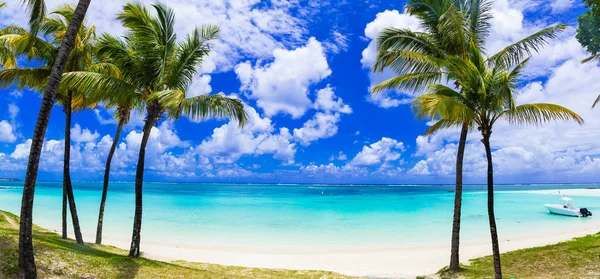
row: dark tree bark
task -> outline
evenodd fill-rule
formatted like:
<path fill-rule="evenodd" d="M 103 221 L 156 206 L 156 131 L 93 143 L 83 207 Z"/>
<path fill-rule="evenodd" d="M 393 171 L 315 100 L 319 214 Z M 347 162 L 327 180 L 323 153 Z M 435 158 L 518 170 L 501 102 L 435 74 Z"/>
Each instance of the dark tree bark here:
<path fill-rule="evenodd" d="M 148 113 L 143 130 L 143 135 L 140 147 L 137 169 L 136 169 L 135 192 L 135 209 L 134 222 L 131 245 L 129 253 L 129 257 L 136 258 L 140 257 L 141 222 L 142 224 L 142 197 L 145 155 L 145 151 L 152 127 L 160 115 L 160 110 L 157 108 L 158 104 L 150 104 L 147 109 Z"/>
<path fill-rule="evenodd" d="M 65 185 L 64 180 L 63 178 L 62 206 L 62 217 L 61 215 L 62 223 L 62 236 L 63 240 L 68 238 L 67 231 L 67 196 L 66 183 Z"/>
<path fill-rule="evenodd" d="M 451 256 L 449 268 L 450 271 L 458 271 L 460 267 L 459 253 L 460 239 L 461 212 L 462 202 L 462 196 L 463 176 L 462 178 L 464 153 L 468 131 L 468 126 L 465 122 L 462 127 L 457 153 L 456 166 L 456 184 L 454 206 L 454 212 L 451 243 Z"/>
<path fill-rule="evenodd" d="M 20 216 L 19 249 L 18 278 L 37 278 L 37 274 L 32 239 L 32 222 L 34 195 L 39 165 L 39 161 L 51 111 L 67 60 L 74 45 L 76 35 L 82 23 L 91 0 L 80 0 L 77 6 L 62 43 L 50 74 L 49 81 L 45 90 L 42 102 L 36 123 L 32 140 L 24 185 Z"/>
<path fill-rule="evenodd" d="M 102 240 L 103 221 L 105 205 L 106 201 L 109 181 L 111 165 L 112 159 L 118 143 L 120 137 L 121 131 L 125 121 L 124 119 L 120 119 L 117 128 L 114 139 L 109 152 L 108 155 L 105 167 L 104 179 L 103 184 L 103 189 L 100 207 L 97 228 L 96 238 L 95 243 L 97 244 L 101 244 Z"/>
<path fill-rule="evenodd" d="M 73 190 L 70 175 L 70 151 L 71 141 L 70 132 L 72 112 L 71 106 L 72 102 L 72 92 L 68 91 L 66 102 L 63 104 L 65 112 L 66 118 L 64 147 L 63 176 L 63 206 L 65 205 L 65 197 L 64 193 L 66 192 L 66 197 L 69 205 L 75 237 L 78 244 L 84 245 L 77 213 Z M 66 209 L 63 207 L 63 217 L 66 217 Z M 66 218 L 63 221 L 63 226 L 66 226 Z M 66 231 L 62 234 L 65 239 L 64 235 Z"/>
<path fill-rule="evenodd" d="M 492 243 L 495 277 L 495 279 L 502 279 L 502 275 L 501 266 L 499 246 L 497 229 L 495 220 L 494 205 L 494 193 L 493 170 L 493 166 L 491 148 L 489 139 L 491 135 L 491 130 L 488 130 L 486 133 L 484 129 L 482 141 L 485 147 L 488 166 L 487 180 L 488 186 L 488 211 L 490 230 Z"/>

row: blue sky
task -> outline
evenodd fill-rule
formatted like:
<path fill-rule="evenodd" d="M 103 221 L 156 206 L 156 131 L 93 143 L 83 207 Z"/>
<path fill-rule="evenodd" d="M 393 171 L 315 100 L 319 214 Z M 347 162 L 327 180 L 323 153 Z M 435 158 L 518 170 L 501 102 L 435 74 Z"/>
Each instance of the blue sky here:
<path fill-rule="evenodd" d="M 250 119 L 249 125 L 242 130 L 226 119 L 212 119 L 194 123 L 184 117 L 175 122 L 163 121 L 153 130 L 147 154 L 146 181 L 216 181 L 292 183 L 296 182 L 341 183 L 449 183 L 453 181 L 454 160 L 458 130 L 448 130 L 430 137 L 421 136 L 428 123 L 415 120 L 410 109 L 411 92 L 391 92 L 370 96 L 369 87 L 388 77 L 390 73 L 374 74 L 370 73 L 374 55 L 373 40 L 384 27 L 420 28 L 415 19 L 403 14 L 403 1 L 248 1 L 236 0 L 220 1 L 173 0 L 162 2 L 175 9 L 177 20 L 176 28 L 180 39 L 196 25 L 219 24 L 223 32 L 189 90 L 187 95 L 214 94 L 220 93 L 241 98 L 246 104 Z M 584 128 L 571 124 L 553 124 L 542 127 L 512 127 L 499 123 L 492 139 L 498 181 L 506 183 L 521 182 L 593 182 L 600 167 L 597 112 L 589 109 L 600 89 L 595 77 L 600 77 L 598 65 L 579 65 L 586 52 L 575 40 L 576 16 L 584 11 L 579 2 L 570 0 L 534 1 L 495 0 L 493 6 L 494 19 L 486 50 L 491 53 L 540 29 L 556 23 L 565 23 L 571 26 L 538 55 L 532 57 L 517 102 L 550 102 L 562 104 L 581 114 L 588 121 Z M 40 103 L 39 95 L 35 92 L 10 88 L 0 90 L 0 176 L 24 178 L 29 144 Z M 98 180 L 102 177 L 105 159 L 116 127 L 111 110 L 99 108 L 73 114 L 72 178 L 76 180 Z M 57 105 L 52 112 L 38 178 L 49 180 L 61 180 L 64 133 L 64 112 Z M 113 166 L 112 178 L 119 181 L 133 181 L 143 115 L 134 115 L 123 133 Z M 118 35 L 125 31 L 113 17 L 121 8 L 121 1 L 92 1 L 87 23 L 97 25 L 98 33 L 109 32 Z M 475 132 L 469 135 L 465 165 L 465 179 L 471 183 L 484 182 L 485 159 L 479 135 Z M 0 12 L 0 26 L 15 24 L 26 26 L 26 16 L 17 1 L 8 1 L 8 7 Z M 68 1 L 48 0 L 50 8 Z M 140 1 L 149 5 L 152 1 Z"/>

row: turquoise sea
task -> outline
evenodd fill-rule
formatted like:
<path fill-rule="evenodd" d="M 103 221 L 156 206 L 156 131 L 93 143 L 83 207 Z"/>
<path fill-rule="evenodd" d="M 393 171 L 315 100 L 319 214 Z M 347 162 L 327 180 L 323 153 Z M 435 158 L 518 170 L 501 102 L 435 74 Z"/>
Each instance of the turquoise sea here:
<path fill-rule="evenodd" d="M 225 247 L 235 249 L 253 248 L 260 249 L 282 248 L 293 249 L 336 249 L 385 248 L 449 243 L 450 237 L 454 194 L 452 185 L 263 185 L 175 183 L 145 183 L 144 188 L 144 207 L 142 241 L 147 243 L 158 242 L 174 245 Z M 571 196 L 579 206 L 585 207 L 599 216 L 590 218 L 572 218 L 548 214 L 542 204 L 558 202 L 558 197 L 534 191 L 547 190 L 594 188 L 600 185 L 584 184 L 543 184 L 539 185 L 496 185 L 496 213 L 501 237 L 534 236 L 546 230 L 567 232 L 600 226 L 600 197 L 584 196 Z M 111 183 L 107 202 L 104 239 L 130 241 L 134 207 L 134 183 Z M 480 242 L 489 241 L 485 185 L 466 185 L 464 194 L 462 235 L 463 241 Z M 62 182 L 38 182 L 35 194 L 34 223 L 57 231 L 60 227 Z M 83 232 L 89 242 L 93 241 L 101 192 L 101 182 L 74 182 L 75 195 Z M 0 208 L 18 214 L 21 200 L 22 182 L 0 182 Z"/>

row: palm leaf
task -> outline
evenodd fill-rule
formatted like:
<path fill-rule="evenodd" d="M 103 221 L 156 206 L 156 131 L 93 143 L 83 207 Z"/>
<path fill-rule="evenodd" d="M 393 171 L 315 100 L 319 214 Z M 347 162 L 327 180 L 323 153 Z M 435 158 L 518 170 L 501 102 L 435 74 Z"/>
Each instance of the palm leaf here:
<path fill-rule="evenodd" d="M 538 52 L 543 46 L 547 44 L 549 39 L 555 39 L 559 33 L 566 29 L 568 25 L 559 24 L 544 29 L 533 34 L 517 42 L 506 47 L 488 59 L 489 63 L 494 67 L 508 67 L 520 63 L 524 57 L 531 56 L 533 52 Z"/>
<path fill-rule="evenodd" d="M 600 60 L 600 53 L 596 54 L 595 54 L 588 57 L 582 60 L 581 63 L 595 62 L 599 62 Z"/>
<path fill-rule="evenodd" d="M 371 93 L 378 93 L 384 91 L 392 90 L 405 91 L 416 92 L 423 91 L 430 84 L 435 83 L 440 81 L 442 77 L 442 72 L 425 72 L 423 73 L 406 74 L 390 78 L 373 87 L 371 90 Z"/>
<path fill-rule="evenodd" d="M 512 110 L 508 110 L 504 112 L 510 123 L 525 125 L 540 125 L 547 122 L 554 121 L 568 121 L 572 120 L 581 125 L 585 122 L 578 114 L 564 107 L 553 104 L 540 103 L 536 104 L 526 104 L 517 106 Z"/>

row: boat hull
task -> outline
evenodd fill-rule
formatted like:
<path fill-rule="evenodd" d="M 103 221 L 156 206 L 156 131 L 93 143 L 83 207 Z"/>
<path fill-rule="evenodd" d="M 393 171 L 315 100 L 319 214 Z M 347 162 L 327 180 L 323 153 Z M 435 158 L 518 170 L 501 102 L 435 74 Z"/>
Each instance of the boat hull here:
<path fill-rule="evenodd" d="M 547 204 L 543 206 L 546 207 L 550 213 L 561 215 L 576 217 L 581 217 L 582 215 L 580 211 L 580 208 L 572 207 L 565 208 L 563 205 L 553 204 Z"/>

